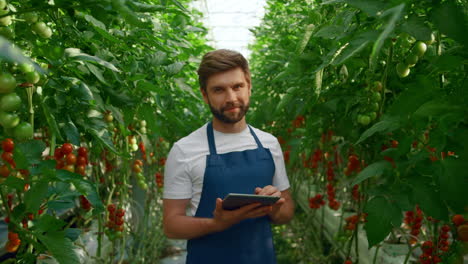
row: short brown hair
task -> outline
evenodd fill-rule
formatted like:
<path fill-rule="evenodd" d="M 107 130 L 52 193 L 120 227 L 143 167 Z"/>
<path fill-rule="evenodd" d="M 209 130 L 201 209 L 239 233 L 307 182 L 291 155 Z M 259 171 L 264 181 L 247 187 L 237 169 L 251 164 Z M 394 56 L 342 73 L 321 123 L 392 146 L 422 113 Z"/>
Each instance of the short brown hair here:
<path fill-rule="evenodd" d="M 207 81 L 210 76 L 223 72 L 234 69 L 239 67 L 244 73 L 248 83 L 250 84 L 251 79 L 250 74 L 248 63 L 244 56 L 238 52 L 232 50 L 224 49 L 220 49 L 206 53 L 203 57 L 197 72 L 199 77 L 199 81 L 200 87 L 204 90 L 206 90 Z"/>

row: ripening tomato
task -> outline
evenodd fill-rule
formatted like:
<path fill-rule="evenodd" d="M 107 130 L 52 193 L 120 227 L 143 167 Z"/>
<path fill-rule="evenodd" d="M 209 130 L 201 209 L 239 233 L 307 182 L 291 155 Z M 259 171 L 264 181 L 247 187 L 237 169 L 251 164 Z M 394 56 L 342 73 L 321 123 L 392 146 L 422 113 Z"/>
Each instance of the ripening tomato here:
<path fill-rule="evenodd" d="M 2 141 L 2 148 L 4 152 L 12 152 L 14 149 L 14 142 L 11 138 L 7 138 Z"/>
<path fill-rule="evenodd" d="M 71 153 L 70 153 L 66 156 L 65 161 L 66 159 L 66 164 L 72 165 L 76 164 L 77 158 L 75 154 Z"/>
<path fill-rule="evenodd" d="M 77 165 L 75 171 L 76 169 L 76 173 L 77 173 L 84 176 L 85 174 L 85 166 L 83 165 Z"/>
<path fill-rule="evenodd" d="M 62 146 L 62 151 L 64 155 L 68 155 L 68 154 L 72 153 L 73 149 L 73 145 L 69 143 L 64 143 Z"/>
<path fill-rule="evenodd" d="M 3 165 L 1 165 L 0 168 L 0 176 L 4 177 L 5 178 L 9 176 L 10 175 L 10 171 L 9 167 L 5 164 Z"/>
<path fill-rule="evenodd" d="M 75 172 L 75 168 L 74 165 L 70 164 L 66 165 L 63 167 L 63 169 L 68 171 L 71 172 Z"/>

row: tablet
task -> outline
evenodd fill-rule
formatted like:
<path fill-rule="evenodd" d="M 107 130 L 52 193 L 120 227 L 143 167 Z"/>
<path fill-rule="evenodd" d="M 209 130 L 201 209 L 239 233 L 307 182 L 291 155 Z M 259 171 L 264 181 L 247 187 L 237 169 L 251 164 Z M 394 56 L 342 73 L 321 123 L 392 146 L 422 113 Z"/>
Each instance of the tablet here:
<path fill-rule="evenodd" d="M 281 197 L 273 196 L 269 196 L 250 194 L 230 193 L 224 198 L 223 203 L 223 209 L 228 210 L 233 210 L 252 203 L 260 203 L 263 205 L 271 205 L 277 202 L 280 198 Z"/>

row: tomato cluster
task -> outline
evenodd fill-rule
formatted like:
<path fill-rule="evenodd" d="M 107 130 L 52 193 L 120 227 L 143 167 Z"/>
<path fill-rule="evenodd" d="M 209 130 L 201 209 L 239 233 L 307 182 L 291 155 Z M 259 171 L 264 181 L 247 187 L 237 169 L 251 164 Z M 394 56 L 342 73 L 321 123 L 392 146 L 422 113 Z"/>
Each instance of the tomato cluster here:
<path fill-rule="evenodd" d="M 21 241 L 19 238 L 18 234 L 10 231 L 8 233 L 8 240 L 5 246 L 6 251 L 12 253 L 16 252 L 21 243 Z"/>
<path fill-rule="evenodd" d="M 326 203 L 322 194 L 317 194 L 313 197 L 309 198 L 309 207 L 312 209 L 318 209 L 322 206 L 326 204 Z"/>
<path fill-rule="evenodd" d="M 83 195 L 80 195 L 79 198 L 81 208 L 86 211 L 90 211 L 92 206 L 88 199 Z"/>
<path fill-rule="evenodd" d="M 2 141 L 2 149 L 3 151 L 1 155 L 1 159 L 6 163 L 2 165 L 0 165 L 0 176 L 4 177 L 4 178 L 8 177 L 11 173 L 11 170 L 15 168 L 16 164 L 13 158 L 14 142 L 11 138 L 7 138 Z"/>
<path fill-rule="evenodd" d="M 133 164 L 132 169 L 135 174 L 138 186 L 142 189 L 145 190 L 149 189 L 148 188 L 148 186 L 145 180 L 145 178 L 142 172 L 143 170 L 143 161 L 139 159 L 136 159 Z"/>
<path fill-rule="evenodd" d="M 155 173 L 155 177 L 156 183 L 158 188 L 162 188 L 163 186 L 163 174 L 161 172 L 157 172 Z"/>
<path fill-rule="evenodd" d="M 358 186 L 357 184 L 353 186 L 352 191 L 352 199 L 356 201 L 356 202 L 360 201 L 361 197 L 359 190 L 359 184 Z"/>
<path fill-rule="evenodd" d="M 435 41 L 431 40 L 426 43 L 421 41 L 417 41 L 415 42 L 413 47 L 409 52 L 404 59 L 396 64 L 396 71 L 397 75 L 401 78 L 403 78 L 407 77 L 410 73 L 410 68 L 415 66 L 420 59 L 422 58 L 425 53 L 427 49 L 427 45 L 429 45 L 433 43 Z M 435 38 L 433 34 L 431 36 L 433 40 Z"/>
<path fill-rule="evenodd" d="M 416 208 L 415 211 L 407 211 L 405 214 L 404 223 L 409 226 L 411 230 L 410 232 L 411 236 L 409 240 L 410 245 L 411 244 L 415 244 L 417 241 L 418 235 L 419 235 L 422 224 L 423 218 L 423 213 L 421 209 L 416 204 Z"/>
<path fill-rule="evenodd" d="M 83 147 L 78 148 L 78 156 L 73 153 L 74 148 L 72 144 L 68 143 L 64 143 L 61 147 L 56 148 L 54 154 L 54 158 L 56 161 L 56 169 L 63 169 L 71 172 L 75 172 L 81 175 L 86 176 L 86 167 L 89 163 L 88 158 L 88 152 L 87 148 Z"/>
<path fill-rule="evenodd" d="M 344 171 L 345 175 L 347 176 L 351 175 L 354 172 L 359 173 L 361 170 L 361 163 L 358 156 L 356 154 L 352 154 L 348 156 L 348 161 L 347 166 Z"/>
<path fill-rule="evenodd" d="M 124 222 L 125 210 L 122 208 L 117 208 L 115 204 L 110 204 L 107 206 L 108 216 L 108 220 L 106 224 L 107 229 L 106 231 L 106 235 L 110 238 L 108 239 L 113 240 L 116 238 L 122 237 L 122 233 L 124 230 Z"/>
<path fill-rule="evenodd" d="M 366 222 L 366 220 L 367 214 L 365 213 L 361 214 L 355 214 L 350 216 L 344 219 L 346 223 L 343 229 L 352 231 L 355 230 L 360 220 L 362 222 Z"/>

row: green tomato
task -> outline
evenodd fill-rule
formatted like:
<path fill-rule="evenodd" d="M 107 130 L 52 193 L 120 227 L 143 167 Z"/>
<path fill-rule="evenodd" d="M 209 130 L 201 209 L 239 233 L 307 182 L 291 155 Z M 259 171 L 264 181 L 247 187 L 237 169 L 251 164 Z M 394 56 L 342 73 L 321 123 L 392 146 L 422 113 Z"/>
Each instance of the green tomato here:
<path fill-rule="evenodd" d="M 373 93 L 372 94 L 372 100 L 375 102 L 380 102 L 382 98 L 381 99 L 381 94 L 379 92 L 375 92 Z"/>
<path fill-rule="evenodd" d="M 409 75 L 410 71 L 409 66 L 401 62 L 396 65 L 396 71 L 399 77 L 402 78 L 407 77 Z"/>
<path fill-rule="evenodd" d="M 369 124 L 371 122 L 371 118 L 369 116 L 365 115 L 362 115 L 358 116 L 358 123 L 359 123 L 365 126 Z"/>
<path fill-rule="evenodd" d="M 39 72 L 38 74 L 36 71 L 30 71 L 32 72 L 27 72 L 25 78 L 26 76 L 26 81 L 29 83 L 35 84 L 39 82 L 40 78 Z"/>
<path fill-rule="evenodd" d="M 23 17 L 28 24 L 30 24 L 34 23 L 38 21 L 38 17 L 37 13 L 33 12 L 31 12 L 24 14 Z"/>
<path fill-rule="evenodd" d="M 1 75 L 0 76 L 0 93 L 9 93 L 13 92 L 16 87 L 16 81 L 14 77 L 10 74 L 9 73 L 5 73 Z"/>
<path fill-rule="evenodd" d="M 14 137 L 19 140 L 25 140 L 32 139 L 33 137 L 33 128 L 31 124 L 27 122 L 23 122 L 21 123 L 15 127 L 14 132 Z"/>
<path fill-rule="evenodd" d="M 142 127 L 146 127 L 147 124 L 145 120 L 141 120 L 140 122 L 140 126 Z"/>
<path fill-rule="evenodd" d="M 377 115 L 377 113 L 375 112 L 371 112 L 368 114 L 372 122 L 373 121 L 376 119 Z"/>
<path fill-rule="evenodd" d="M 17 126 L 19 124 L 20 120 L 17 114 L 8 112 L 0 112 L 0 125 L 1 125 L 5 128 L 13 128 Z"/>
<path fill-rule="evenodd" d="M 415 45 L 413 49 L 413 50 L 418 57 L 422 57 L 426 51 L 427 50 L 427 46 L 424 42 L 420 41 L 418 41 Z"/>
<path fill-rule="evenodd" d="M 146 134 L 147 132 L 147 131 L 146 127 L 142 127 L 141 126 L 140 131 L 142 134 Z"/>
<path fill-rule="evenodd" d="M 26 73 L 34 71 L 34 66 L 28 63 L 23 63 L 19 65 L 19 69 L 21 72 Z"/>
<path fill-rule="evenodd" d="M 131 150 L 134 152 L 138 151 L 138 145 L 136 144 L 132 144 L 131 146 Z"/>
<path fill-rule="evenodd" d="M 5 8 L 7 3 L 6 0 L 0 0 L 0 9 L 4 9 Z"/>
<path fill-rule="evenodd" d="M 12 21 L 11 16 L 8 16 L 0 18 L 0 26 L 7 26 L 11 25 Z"/>
<path fill-rule="evenodd" d="M 31 26 L 33 32 L 40 36 L 44 38 L 50 38 L 51 34 L 52 36 L 52 32 L 51 30 L 44 22 L 40 21 L 35 23 Z"/>
<path fill-rule="evenodd" d="M 14 34 L 13 30 L 9 27 L 0 27 L 0 36 L 2 36 L 8 39 L 13 39 L 14 35 Z"/>
<path fill-rule="evenodd" d="M 43 31 L 38 34 L 38 35 L 44 38 L 50 38 L 52 35 L 52 31 L 50 27 L 48 27 Z"/>
<path fill-rule="evenodd" d="M 408 66 L 412 67 L 418 62 L 419 58 L 416 54 L 411 53 L 411 54 L 408 55 L 405 60 L 405 63 L 409 65 Z"/>
<path fill-rule="evenodd" d="M 9 93 L 0 98 L 0 110 L 7 111 L 15 111 L 19 109 L 21 105 L 21 98 L 15 93 Z"/>

